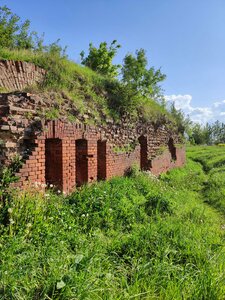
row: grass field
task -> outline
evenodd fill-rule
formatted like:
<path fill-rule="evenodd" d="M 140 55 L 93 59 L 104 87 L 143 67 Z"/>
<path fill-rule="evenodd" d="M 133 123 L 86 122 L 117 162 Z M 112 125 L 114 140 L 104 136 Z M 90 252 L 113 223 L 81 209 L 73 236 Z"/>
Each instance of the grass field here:
<path fill-rule="evenodd" d="M 225 223 L 224 219 L 225 207 L 224 185 L 225 179 L 223 162 L 223 153 L 225 149 L 217 147 L 188 147 L 188 162 L 186 166 L 163 175 L 158 179 L 143 173 L 136 172 L 130 177 L 113 179 L 107 182 L 101 182 L 90 186 L 86 186 L 66 197 L 49 191 L 45 193 L 32 188 L 20 193 L 9 193 L 6 205 L 1 207 L 0 214 L 1 220 L 0 253 L 0 300 L 14 299 L 108 299 L 176 299 L 205 300 L 224 299 L 225 291 Z"/>
<path fill-rule="evenodd" d="M 203 193 L 205 202 L 206 202 L 218 209 L 221 213 L 225 214 L 225 147 L 214 146 L 202 147 L 193 147 L 188 150 L 189 156 L 193 160 L 199 162 L 203 167 L 207 176 L 202 193 Z"/>

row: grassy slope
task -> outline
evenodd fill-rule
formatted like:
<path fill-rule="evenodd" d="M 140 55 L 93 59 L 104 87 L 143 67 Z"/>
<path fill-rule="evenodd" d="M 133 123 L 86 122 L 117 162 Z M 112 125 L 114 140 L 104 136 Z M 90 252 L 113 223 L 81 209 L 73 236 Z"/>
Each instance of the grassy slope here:
<path fill-rule="evenodd" d="M 0 261 L 0 291 L 1 299 L 131 299 L 213 299 L 224 299 L 225 290 L 224 279 L 225 258 L 223 219 L 219 213 L 205 203 L 203 192 L 209 176 L 204 173 L 199 163 L 189 160 L 186 167 L 172 171 L 158 180 L 139 173 L 130 178 L 115 178 L 107 182 L 100 182 L 89 187 L 85 187 L 69 196 L 56 195 L 51 192 L 44 194 L 31 189 L 12 196 L 8 206 L 1 209 L 1 217 L 8 215 L 11 220 L 10 225 L 2 229 L 0 241 L 1 252 Z M 193 148 L 189 155 L 197 157 L 197 151 Z"/>
<path fill-rule="evenodd" d="M 68 118 L 74 121 L 74 113 L 69 113 L 63 110 L 63 104 L 66 98 L 75 111 L 75 118 L 78 115 L 90 115 L 86 122 L 95 123 L 103 122 L 107 118 L 111 118 L 117 121 L 121 119 L 121 112 L 130 112 L 134 120 L 141 116 L 146 120 L 156 121 L 160 119 L 165 119 L 175 122 L 169 113 L 164 108 L 154 101 L 149 99 L 147 100 L 143 97 L 137 97 L 136 95 L 132 101 L 127 97 L 127 92 L 117 80 L 111 80 L 100 75 L 94 72 L 87 67 L 83 67 L 65 58 L 60 58 L 59 56 L 48 53 L 44 53 L 32 52 L 24 50 L 19 50 L 0 49 L 0 59 L 8 59 L 32 62 L 48 71 L 46 80 L 44 85 L 27 89 L 27 91 L 40 93 L 49 93 L 53 91 L 56 93 L 54 100 L 56 104 L 52 109 L 47 117 L 58 118 L 60 114 L 67 113 Z"/>
<path fill-rule="evenodd" d="M 207 179 L 204 184 L 203 194 L 205 201 L 216 208 L 225 215 L 225 147 L 213 146 L 203 146 L 201 147 L 193 147 L 189 149 L 189 156 L 192 160 L 200 162 L 207 174 Z"/>

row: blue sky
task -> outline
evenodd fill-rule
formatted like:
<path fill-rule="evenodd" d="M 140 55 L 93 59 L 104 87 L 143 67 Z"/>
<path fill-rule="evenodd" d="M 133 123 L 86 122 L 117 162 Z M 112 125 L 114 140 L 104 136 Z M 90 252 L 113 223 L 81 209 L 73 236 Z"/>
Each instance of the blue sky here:
<path fill-rule="evenodd" d="M 40 33 L 45 33 L 46 42 L 52 42 L 60 38 L 62 45 L 67 45 L 70 58 L 79 63 L 79 54 L 83 49 L 87 52 L 89 41 L 96 45 L 103 41 L 111 42 L 115 38 L 122 46 L 114 63 L 121 63 L 126 53 L 134 53 L 136 49 L 143 48 L 147 51 L 149 66 L 161 67 L 167 78 L 163 85 L 167 101 L 175 101 L 177 108 L 181 108 L 195 121 L 202 122 L 218 120 L 225 121 L 225 0 L 63 0 L 41 0 L 35 1 L 29 0 L 0 0 L 0 5 L 6 5 L 23 19 L 31 19 L 31 28 Z"/>

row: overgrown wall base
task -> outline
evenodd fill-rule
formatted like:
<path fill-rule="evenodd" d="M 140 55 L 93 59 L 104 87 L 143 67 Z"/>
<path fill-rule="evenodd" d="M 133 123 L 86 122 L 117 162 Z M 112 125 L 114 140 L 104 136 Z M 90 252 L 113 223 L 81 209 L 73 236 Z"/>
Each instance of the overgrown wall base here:
<path fill-rule="evenodd" d="M 70 124 L 58 121 L 53 121 L 48 123 L 42 135 L 38 136 L 35 140 L 36 147 L 26 161 L 18 174 L 20 179 L 16 186 L 22 187 L 29 182 L 33 183 L 38 182 L 45 184 L 54 184 L 56 188 L 62 190 L 67 193 L 71 192 L 75 187 L 86 183 L 90 183 L 102 179 L 108 179 L 114 176 L 123 176 L 131 166 L 136 165 L 145 170 L 150 170 L 153 174 L 158 175 L 163 172 L 165 172 L 172 168 L 182 166 L 185 162 L 185 152 L 184 148 L 176 149 L 176 160 L 172 160 L 172 155 L 168 148 L 162 155 L 146 161 L 146 166 L 143 166 L 143 160 L 141 156 L 143 153 L 141 144 L 138 144 L 133 151 L 121 153 L 115 153 L 113 145 L 104 140 L 104 151 L 99 156 L 99 143 L 103 142 L 101 133 L 95 128 L 88 129 L 83 126 L 75 124 Z"/>

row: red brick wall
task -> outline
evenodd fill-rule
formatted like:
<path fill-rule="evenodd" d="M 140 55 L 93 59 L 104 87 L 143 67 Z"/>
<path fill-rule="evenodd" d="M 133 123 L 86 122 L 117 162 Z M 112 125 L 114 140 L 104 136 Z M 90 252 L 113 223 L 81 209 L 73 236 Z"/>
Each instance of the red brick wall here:
<path fill-rule="evenodd" d="M 59 121 L 52 121 L 47 123 L 41 134 L 33 141 L 36 146 L 32 153 L 26 161 L 19 173 L 20 179 L 18 186 L 23 186 L 27 181 L 54 184 L 63 191 L 68 192 L 72 191 L 75 187 L 86 182 L 93 182 L 99 179 L 110 178 L 114 176 L 123 176 L 132 165 L 136 165 L 145 170 L 150 170 L 156 175 L 166 171 L 174 167 L 182 166 L 185 162 L 185 149 L 181 149 L 169 144 L 169 137 L 167 137 L 166 148 L 165 152 L 157 157 L 156 151 L 151 148 L 158 149 L 160 141 L 158 135 L 154 145 L 154 136 L 142 136 L 133 151 L 116 153 L 112 144 L 108 141 L 101 142 L 101 132 L 96 128 L 88 128 L 84 125 L 67 123 Z M 148 158 L 149 151 L 153 153 L 152 158 Z M 165 133 L 160 143 L 165 140 Z M 174 160 L 174 150 L 176 153 L 176 160 Z"/>
<path fill-rule="evenodd" d="M 41 83 L 44 79 L 46 72 L 45 70 L 40 68 L 32 63 L 17 61 L 4 60 L 0 60 L 0 87 L 5 88 L 9 90 L 17 90 L 22 90 L 26 87 L 37 83 Z"/>
<path fill-rule="evenodd" d="M 183 148 L 177 148 L 176 151 L 176 160 L 173 160 L 171 153 L 169 150 L 164 151 L 164 153 L 154 158 L 151 163 L 152 165 L 151 172 L 156 176 L 162 173 L 166 172 L 171 169 L 175 167 L 180 167 L 184 165 L 186 160 L 185 149 Z"/>
<path fill-rule="evenodd" d="M 20 170 L 19 174 L 18 174 L 20 178 L 19 183 L 18 181 L 17 186 L 21 186 L 25 185 L 28 181 L 31 182 L 38 182 L 44 184 L 45 182 L 45 139 L 41 139 L 43 140 L 35 140 L 36 146 L 35 150 L 32 153 L 26 161 Z"/>
<path fill-rule="evenodd" d="M 110 147 L 111 146 L 108 146 L 107 153 L 107 163 L 106 174 L 106 178 L 110 178 L 114 176 L 123 176 L 131 166 L 136 165 L 140 166 L 140 146 L 137 146 L 133 152 L 127 153 L 114 153 Z"/>

